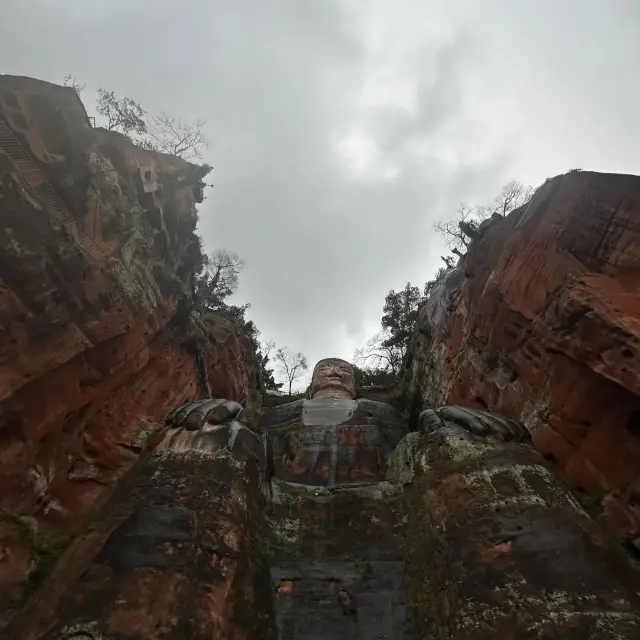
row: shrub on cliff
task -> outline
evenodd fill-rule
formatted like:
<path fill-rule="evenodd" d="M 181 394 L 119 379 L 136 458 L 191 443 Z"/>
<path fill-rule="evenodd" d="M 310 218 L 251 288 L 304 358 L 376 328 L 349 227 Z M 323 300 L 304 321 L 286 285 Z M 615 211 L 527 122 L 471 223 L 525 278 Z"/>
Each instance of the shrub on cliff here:
<path fill-rule="evenodd" d="M 208 141 L 204 132 L 205 121 L 199 120 L 192 124 L 174 116 L 163 113 L 146 117 L 147 111 L 133 98 L 116 96 L 114 91 L 99 88 L 96 105 L 96 112 L 105 119 L 105 129 L 118 131 L 129 137 L 140 146 L 146 149 L 176 156 L 188 161 L 201 158 L 203 152 L 208 146 Z M 85 86 L 79 84 L 70 73 L 65 79 L 65 86 L 72 86 L 79 94 Z"/>

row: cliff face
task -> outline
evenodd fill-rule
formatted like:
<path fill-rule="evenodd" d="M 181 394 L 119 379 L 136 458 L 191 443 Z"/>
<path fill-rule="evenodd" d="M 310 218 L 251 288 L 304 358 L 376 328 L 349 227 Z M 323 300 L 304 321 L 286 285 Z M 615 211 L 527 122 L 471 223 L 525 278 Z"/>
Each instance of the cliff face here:
<path fill-rule="evenodd" d="M 640 343 L 640 177 L 575 172 L 550 180 L 539 190 L 530 205 L 490 224 L 473 244 L 457 268 L 450 271 L 420 310 L 419 331 L 412 348 L 404 388 L 417 405 L 437 406 L 458 403 L 499 413 L 525 422 L 538 449 L 556 464 L 571 487 L 586 494 L 584 502 L 617 534 L 634 537 L 640 532 Z"/>
<path fill-rule="evenodd" d="M 202 370 L 207 368 L 213 396 L 259 404 L 256 362 L 251 343 L 235 324 L 216 316 L 203 318 L 189 309 L 184 292 L 187 276 L 202 257 L 194 230 L 197 222 L 196 204 L 202 200 L 202 169 L 175 157 L 143 151 L 121 134 L 94 128 L 74 90 L 26 78 L 0 76 L 0 401 L 0 506 L 5 516 L 0 524 L 0 594 L 17 594 L 39 561 L 32 540 L 44 531 L 75 531 L 91 506 L 107 495 L 135 460 L 144 441 L 173 405 L 202 396 Z"/>

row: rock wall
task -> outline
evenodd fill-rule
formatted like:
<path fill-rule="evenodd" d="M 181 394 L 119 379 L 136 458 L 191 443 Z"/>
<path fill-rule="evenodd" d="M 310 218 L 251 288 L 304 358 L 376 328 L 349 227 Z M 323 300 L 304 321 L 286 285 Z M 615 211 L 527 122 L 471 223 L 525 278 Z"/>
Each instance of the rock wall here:
<path fill-rule="evenodd" d="M 415 406 L 467 405 L 521 420 L 530 431 L 536 447 L 555 464 L 586 506 L 616 533 L 631 540 L 640 535 L 640 295 L 640 177 L 574 172 L 549 180 L 537 192 L 530 205 L 490 224 L 472 245 L 456 269 L 450 270 L 420 310 L 419 331 L 411 349 L 403 389 Z"/>
<path fill-rule="evenodd" d="M 105 498 L 135 460 L 147 436 L 175 404 L 202 396 L 196 353 L 202 354 L 213 395 L 259 405 L 255 354 L 248 338 L 234 323 L 218 316 L 202 317 L 190 309 L 184 292 L 187 277 L 202 258 L 196 227 L 196 204 L 202 200 L 204 169 L 177 158 L 140 149 L 122 134 L 94 128 L 74 90 L 27 78 L 0 75 L 0 393 L 0 600 L 19 603 L 28 576 L 40 572 L 62 542 L 51 533 L 74 534 L 88 510 Z"/>

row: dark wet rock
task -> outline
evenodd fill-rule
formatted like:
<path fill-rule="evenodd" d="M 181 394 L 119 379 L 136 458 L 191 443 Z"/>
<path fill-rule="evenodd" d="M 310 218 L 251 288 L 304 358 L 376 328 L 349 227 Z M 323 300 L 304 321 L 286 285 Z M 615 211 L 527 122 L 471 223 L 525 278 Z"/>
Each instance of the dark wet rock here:
<path fill-rule="evenodd" d="M 405 470 L 407 510 L 407 578 L 411 594 L 410 607 L 426 634 L 435 637 L 445 628 L 451 637 L 468 639 L 529 638 L 634 638 L 640 630 L 640 575 L 622 548 L 606 536 L 555 476 L 552 467 L 525 441 L 514 440 L 503 428 L 493 429 L 485 413 L 481 431 L 468 429 L 468 414 L 440 409 L 441 426 L 433 426 L 434 415 L 427 416 L 432 425 L 428 433 L 410 434 L 397 448 L 389 467 Z"/>
<path fill-rule="evenodd" d="M 260 539 L 265 528 L 262 489 L 262 440 L 240 423 L 232 422 L 209 431 L 170 430 L 153 454 L 144 455 L 89 529 L 63 555 L 56 568 L 28 604 L 26 610 L 6 629 L 7 638 L 58 640 L 72 632 L 93 632 L 96 638 L 139 638 L 164 640 L 207 639 L 214 637 L 266 639 L 274 635 L 274 618 L 271 607 L 269 568 L 261 552 Z"/>

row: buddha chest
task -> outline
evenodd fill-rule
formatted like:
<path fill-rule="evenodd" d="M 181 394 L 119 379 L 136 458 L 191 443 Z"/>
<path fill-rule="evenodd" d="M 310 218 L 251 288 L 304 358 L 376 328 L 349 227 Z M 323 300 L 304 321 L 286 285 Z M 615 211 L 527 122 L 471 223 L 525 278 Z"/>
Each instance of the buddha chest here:
<path fill-rule="evenodd" d="M 383 479 L 387 458 L 407 431 L 407 427 L 400 415 L 391 405 L 364 399 L 354 400 L 339 398 L 318 398 L 300 401 L 279 407 L 265 418 L 264 426 L 267 433 L 268 449 L 275 478 L 302 484 L 330 486 L 379 482 Z"/>

